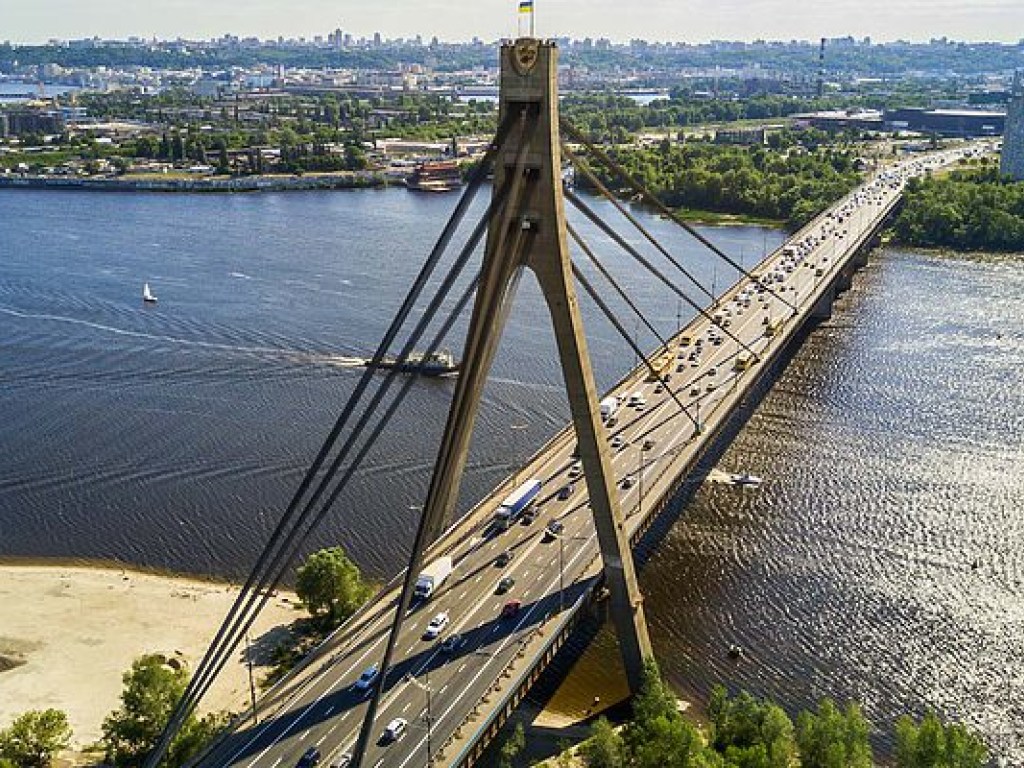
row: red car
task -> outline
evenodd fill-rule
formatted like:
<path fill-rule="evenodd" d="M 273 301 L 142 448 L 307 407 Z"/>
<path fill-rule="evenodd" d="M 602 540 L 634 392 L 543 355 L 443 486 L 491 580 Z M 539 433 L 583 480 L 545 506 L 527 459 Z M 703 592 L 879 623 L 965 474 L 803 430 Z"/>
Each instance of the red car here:
<path fill-rule="evenodd" d="M 501 611 L 501 618 L 510 618 L 517 615 L 521 607 L 521 600 L 512 600 L 505 603 Z"/>

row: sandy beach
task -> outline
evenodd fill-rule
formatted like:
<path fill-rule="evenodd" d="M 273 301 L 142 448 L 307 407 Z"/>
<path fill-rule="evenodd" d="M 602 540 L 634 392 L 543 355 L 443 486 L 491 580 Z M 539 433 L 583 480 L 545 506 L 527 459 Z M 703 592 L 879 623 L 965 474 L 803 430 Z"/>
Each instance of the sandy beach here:
<path fill-rule="evenodd" d="M 78 749 L 87 747 L 98 739 L 103 718 L 119 705 L 123 672 L 143 653 L 159 653 L 184 661 L 194 669 L 239 591 L 236 585 L 165 576 L 117 567 L 41 563 L 0 565 L 0 728 L 7 726 L 18 714 L 30 709 L 57 708 L 67 712 L 74 731 L 73 742 Z M 250 693 L 242 649 L 238 650 L 201 706 L 202 711 L 227 709 L 237 711 L 245 707 Z M 264 658 L 289 623 L 306 613 L 297 610 L 293 594 L 281 592 L 267 604 L 250 635 Z M 267 668 L 256 668 L 257 681 L 265 675 Z"/>

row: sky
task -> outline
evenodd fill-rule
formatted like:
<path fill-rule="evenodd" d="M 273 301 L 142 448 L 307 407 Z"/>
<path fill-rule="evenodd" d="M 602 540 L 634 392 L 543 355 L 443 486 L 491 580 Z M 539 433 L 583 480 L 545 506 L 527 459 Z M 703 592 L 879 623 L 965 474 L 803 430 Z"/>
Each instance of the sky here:
<path fill-rule="evenodd" d="M 337 27 L 358 37 L 380 32 L 385 38 L 422 36 L 460 42 L 477 37 L 485 41 L 517 36 L 517 0 L 243 0 L 0 0 L 0 42 L 39 43 L 52 39 L 145 37 L 203 39 L 229 34 L 264 38 L 325 36 Z M 1024 36 L 1024 0 L 535 0 L 537 37 L 607 37 L 617 41 L 640 38 L 652 41 L 704 42 L 710 40 L 816 40 L 821 37 L 869 36 L 876 41 L 903 39 L 921 41 L 944 36 L 955 40 L 1016 42 Z"/>

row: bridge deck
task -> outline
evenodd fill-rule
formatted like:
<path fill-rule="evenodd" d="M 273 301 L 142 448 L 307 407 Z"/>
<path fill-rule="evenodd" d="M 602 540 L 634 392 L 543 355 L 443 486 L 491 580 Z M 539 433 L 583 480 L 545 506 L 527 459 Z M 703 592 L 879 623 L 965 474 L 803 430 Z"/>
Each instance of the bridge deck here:
<path fill-rule="evenodd" d="M 400 768 L 426 764 L 428 748 L 436 764 L 470 764 L 559 646 L 600 579 L 601 566 L 583 478 L 574 478 L 572 428 L 565 428 L 543 447 L 525 466 L 447 532 L 432 548 L 427 561 L 441 554 L 451 555 L 456 566 L 450 579 L 430 602 L 411 613 L 398 646 L 400 659 L 389 674 L 379 719 L 381 728 L 394 717 L 408 720 L 407 733 L 396 743 L 381 742 L 367 749 L 367 768 Z M 668 384 L 648 381 L 647 368 L 634 369 L 611 392 L 624 398 L 608 437 L 623 441 L 612 457 L 625 521 L 634 542 L 669 499 L 757 379 L 809 319 L 826 313 L 837 286 L 848 279 L 855 259 L 899 201 L 905 176 L 954 161 L 959 154 L 949 152 L 909 161 L 874 178 L 795 235 L 756 268 L 755 273 L 783 299 L 758 290 L 744 277 L 709 310 L 755 353 L 747 369 L 737 369 L 741 347 L 701 315 L 672 340 L 673 357 Z M 362 671 L 381 658 L 399 587 L 397 577 L 260 704 L 260 725 L 248 728 L 242 722 L 201 764 L 211 766 L 294 766 L 306 749 L 316 745 L 328 763 L 352 748 L 365 708 L 365 696 L 353 686 Z M 535 521 L 498 531 L 489 523 L 500 500 L 528 476 L 544 481 Z M 421 639 L 428 621 L 444 609 L 452 619 L 442 636 L 460 633 L 464 642 L 453 651 L 444 651 L 439 640 Z M 671 386 L 703 429 L 699 429 L 663 390 Z M 502 606 L 511 599 L 523 602 L 516 616 L 501 619 Z M 565 527 L 559 538 L 544 535 L 545 526 L 556 519 Z M 506 594 L 497 594 L 497 582 L 505 575 L 516 581 Z M 513 555 L 507 566 L 496 566 L 496 557 L 506 549 Z M 630 395 L 639 395 L 646 403 L 638 408 L 626 405 Z"/>

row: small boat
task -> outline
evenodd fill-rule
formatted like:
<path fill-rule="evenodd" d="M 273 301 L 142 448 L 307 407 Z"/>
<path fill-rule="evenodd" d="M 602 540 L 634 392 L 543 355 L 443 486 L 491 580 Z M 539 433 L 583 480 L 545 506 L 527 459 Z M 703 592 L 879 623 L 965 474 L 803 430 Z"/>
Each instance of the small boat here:
<path fill-rule="evenodd" d="M 743 651 L 742 647 L 736 644 L 731 644 L 728 648 L 728 656 L 733 659 L 737 659 L 743 656 Z"/>
<path fill-rule="evenodd" d="M 142 297 L 144 302 L 154 304 L 158 302 L 157 298 L 151 291 L 148 282 L 144 284 Z"/>
<path fill-rule="evenodd" d="M 428 355 L 417 353 L 412 353 L 403 361 L 390 357 L 384 357 L 376 367 L 383 369 L 396 369 L 402 372 L 430 376 L 439 376 L 458 372 L 459 365 L 450 351 L 440 350 Z M 367 360 L 363 363 L 368 367 L 372 365 L 372 360 Z"/>
<path fill-rule="evenodd" d="M 762 482 L 762 478 L 747 472 L 736 474 L 730 474 L 730 480 L 734 485 L 751 486 L 759 486 Z"/>

